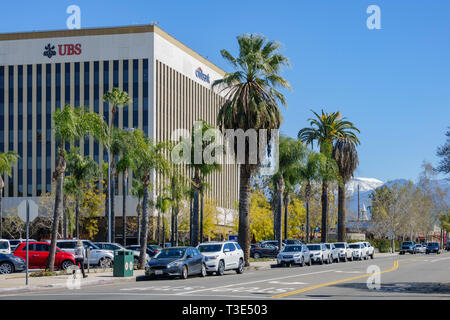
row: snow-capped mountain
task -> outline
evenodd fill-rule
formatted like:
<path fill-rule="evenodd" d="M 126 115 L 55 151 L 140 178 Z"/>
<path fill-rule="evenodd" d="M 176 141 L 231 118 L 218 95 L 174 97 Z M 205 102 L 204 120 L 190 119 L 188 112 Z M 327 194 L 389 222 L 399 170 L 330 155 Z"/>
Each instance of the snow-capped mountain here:
<path fill-rule="evenodd" d="M 363 210 L 363 207 L 368 208 L 371 204 L 370 195 L 375 189 L 384 185 L 384 182 L 380 180 L 375 178 L 371 178 L 355 177 L 349 181 L 346 185 L 347 207 L 347 220 L 354 220 L 357 218 L 358 208 L 358 187 L 359 185 L 360 201 L 360 209 Z"/>
<path fill-rule="evenodd" d="M 354 178 L 349 181 L 346 185 L 346 192 L 348 196 L 350 196 L 356 193 L 357 193 L 358 188 L 358 184 L 360 188 L 360 193 L 363 192 L 372 191 L 381 186 L 385 183 L 383 181 L 373 178 L 367 178 L 357 177 L 359 178 Z"/>

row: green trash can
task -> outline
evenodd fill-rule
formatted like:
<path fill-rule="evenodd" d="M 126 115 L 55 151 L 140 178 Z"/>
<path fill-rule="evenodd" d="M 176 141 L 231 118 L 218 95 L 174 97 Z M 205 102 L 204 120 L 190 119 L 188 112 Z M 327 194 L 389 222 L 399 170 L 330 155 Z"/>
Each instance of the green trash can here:
<path fill-rule="evenodd" d="M 113 277 L 131 277 L 133 276 L 134 258 L 133 252 L 129 250 L 119 250 L 114 252 Z"/>

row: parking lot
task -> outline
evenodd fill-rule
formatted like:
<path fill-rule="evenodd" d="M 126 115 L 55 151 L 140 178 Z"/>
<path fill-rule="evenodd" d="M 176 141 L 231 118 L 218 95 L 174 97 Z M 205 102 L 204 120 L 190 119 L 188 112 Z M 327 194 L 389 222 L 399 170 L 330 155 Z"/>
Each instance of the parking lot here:
<path fill-rule="evenodd" d="M 97 286 L 83 287 L 77 290 L 57 289 L 51 291 L 1 295 L 0 299 L 157 299 L 196 299 L 200 300 L 215 299 L 231 300 L 248 299 L 405 299 L 450 299 L 450 292 L 448 267 L 450 260 L 450 254 L 444 253 L 439 255 L 431 254 L 401 255 L 377 255 L 374 260 L 369 260 L 308 266 L 303 267 L 293 266 L 289 268 L 275 268 L 245 272 L 240 275 L 228 270 L 223 276 L 191 277 L 186 280 L 168 279 L 147 280 L 138 277 L 137 281 L 129 281 Z M 380 289 L 369 289 L 367 281 L 379 279 Z M 377 281 L 369 281 L 373 287 Z M 374 270 L 379 273 L 371 274 Z"/>

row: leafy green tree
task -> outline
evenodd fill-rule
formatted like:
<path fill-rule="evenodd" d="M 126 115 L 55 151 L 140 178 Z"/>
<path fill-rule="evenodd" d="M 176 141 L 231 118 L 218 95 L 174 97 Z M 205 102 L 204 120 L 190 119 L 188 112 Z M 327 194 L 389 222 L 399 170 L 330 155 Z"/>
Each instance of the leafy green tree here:
<path fill-rule="evenodd" d="M 64 190 L 75 198 L 75 235 L 78 240 L 80 235 L 79 230 L 80 204 L 85 198 L 85 191 L 83 187 L 92 183 L 98 180 L 99 172 L 98 164 L 89 156 L 82 156 L 78 148 L 74 148 L 66 155 L 67 169 L 71 175 L 65 179 Z"/>
<path fill-rule="evenodd" d="M 337 138 L 347 138 L 356 143 L 360 143 L 355 133 L 360 131 L 350 122 L 341 117 L 341 112 L 326 113 L 322 110 L 321 116 L 313 111 L 315 118 L 310 118 L 310 127 L 301 129 L 298 134 L 298 138 L 305 143 L 312 145 L 316 141 L 321 153 L 326 156 L 325 160 L 322 164 L 321 168 L 322 184 L 322 229 L 321 227 L 322 242 L 328 242 L 328 212 L 329 208 L 328 197 L 328 193 L 329 183 L 337 178 L 336 169 L 336 162 L 332 159 L 333 143 Z"/>
<path fill-rule="evenodd" d="M 345 185 L 353 176 L 353 174 L 359 163 L 358 155 L 356 149 L 356 145 L 360 142 L 357 140 L 353 140 L 343 137 L 345 138 L 338 138 L 334 145 L 332 157 L 336 161 L 341 179 L 341 182 L 338 187 L 338 241 L 346 241 L 346 211 L 346 191 Z"/>
<path fill-rule="evenodd" d="M 3 232 L 3 217 L 2 200 L 3 194 L 4 182 L 2 178 L 2 175 L 6 174 L 9 176 L 11 176 L 12 167 L 14 166 L 20 157 L 18 153 L 11 151 L 7 151 L 9 152 L 3 153 L 0 152 L 0 239 L 2 238 Z"/>
<path fill-rule="evenodd" d="M 446 133 L 446 137 L 447 137 L 446 143 L 438 148 L 437 152 L 437 156 L 441 158 L 441 162 L 440 160 L 438 167 L 437 166 L 436 171 L 446 174 L 450 174 L 450 126 L 449 129 Z"/>
<path fill-rule="evenodd" d="M 101 143 L 108 143 L 107 126 L 101 116 L 95 113 L 86 111 L 85 108 L 66 105 L 63 110 L 57 109 L 53 114 L 55 138 L 56 138 L 59 146 L 55 172 L 53 176 L 56 182 L 55 200 L 50 249 L 48 258 L 47 267 L 50 271 L 53 271 L 55 258 L 57 234 L 58 223 L 62 212 L 63 186 L 66 168 L 66 157 L 65 146 L 66 142 L 72 143 L 90 135 L 97 139 Z"/>
<path fill-rule="evenodd" d="M 235 57 L 225 49 L 221 51 L 222 57 L 231 64 L 235 71 L 227 74 L 221 79 L 214 82 L 213 88 L 221 88 L 226 91 L 226 99 L 218 114 L 217 120 L 220 130 L 225 131 L 229 129 L 256 130 L 258 144 L 264 139 L 259 139 L 259 129 L 266 129 L 270 140 L 274 129 L 278 130 L 281 124 L 281 114 L 277 103 L 286 104 L 286 100 L 283 94 L 277 88 L 290 88 L 289 82 L 280 76 L 281 68 L 289 65 L 288 59 L 279 52 L 280 44 L 274 41 L 269 41 L 261 35 L 242 35 L 237 37 L 239 48 L 239 55 Z M 245 147 L 245 154 L 244 163 L 240 163 L 239 219 L 239 226 L 238 241 L 244 252 L 245 265 L 249 266 L 250 240 L 250 214 L 251 178 L 261 164 L 264 159 L 260 157 L 257 164 L 251 164 L 249 160 L 249 149 Z M 257 150 L 263 150 L 262 146 L 269 149 L 269 144 L 258 146 Z M 247 136 L 245 146 L 248 146 L 249 140 Z"/>
<path fill-rule="evenodd" d="M 111 217 L 108 217 L 108 221 L 111 221 L 111 225 L 109 226 L 111 230 L 111 238 L 114 243 L 115 240 L 115 205 L 114 201 L 115 195 L 115 183 L 117 175 L 117 170 L 115 162 L 115 157 L 119 155 L 123 151 L 119 148 L 123 145 L 121 143 L 115 144 L 114 142 L 115 136 L 116 138 L 114 127 L 115 129 L 115 122 L 117 110 L 119 107 L 123 107 L 131 103 L 132 101 L 128 94 L 118 88 L 114 88 L 103 95 L 104 101 L 112 105 L 111 112 L 111 121 L 109 124 L 110 146 L 110 157 L 111 175 L 110 180 L 108 184 L 110 192 L 107 193 L 111 195 L 111 202 L 110 200 L 111 210 Z"/>

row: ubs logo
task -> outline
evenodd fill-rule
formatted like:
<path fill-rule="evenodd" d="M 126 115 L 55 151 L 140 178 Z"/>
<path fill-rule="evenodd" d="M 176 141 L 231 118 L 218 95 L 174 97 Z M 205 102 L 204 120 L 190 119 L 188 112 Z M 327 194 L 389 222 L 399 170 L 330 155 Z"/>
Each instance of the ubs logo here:
<path fill-rule="evenodd" d="M 199 67 L 196 71 L 195 73 L 197 78 L 201 79 L 201 80 L 206 82 L 209 83 L 210 83 L 210 76 L 205 74 L 204 72 L 203 74 L 203 70 Z"/>
<path fill-rule="evenodd" d="M 50 44 L 45 45 L 45 50 L 43 54 L 43 55 L 48 57 L 49 59 L 58 54 L 62 56 L 80 55 L 82 52 L 81 44 L 66 44 L 58 45 L 58 53 L 55 50 L 55 46 Z"/>

